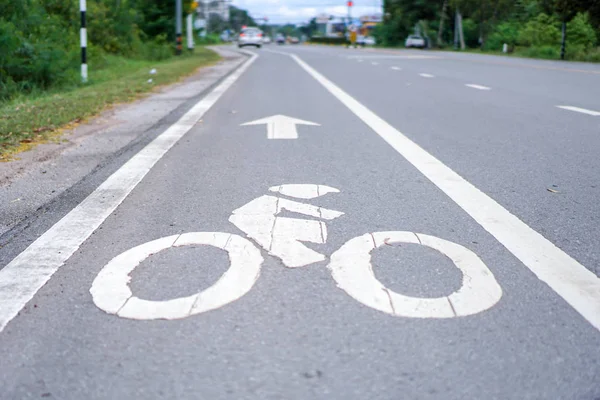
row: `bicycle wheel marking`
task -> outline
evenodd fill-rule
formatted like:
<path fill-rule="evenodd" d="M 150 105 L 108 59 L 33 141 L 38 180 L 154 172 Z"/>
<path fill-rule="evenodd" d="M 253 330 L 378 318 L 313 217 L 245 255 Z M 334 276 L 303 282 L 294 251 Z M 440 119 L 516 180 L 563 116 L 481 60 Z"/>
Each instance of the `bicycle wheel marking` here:
<path fill-rule="evenodd" d="M 396 316 L 419 318 L 449 318 L 472 315 L 487 310 L 496 304 L 502 296 L 502 290 L 492 273 L 476 254 L 462 246 L 436 237 L 408 232 L 395 231 L 393 232 L 378 232 L 361 236 L 350 240 L 331 256 L 331 262 L 328 266 L 339 287 L 356 300 L 374 309 Z M 422 298 L 403 295 L 389 290 L 374 276 L 370 252 L 386 244 L 408 243 L 426 246 L 435 250 L 448 257 L 463 274 L 462 287 L 448 296 L 436 298 Z"/>
<path fill-rule="evenodd" d="M 234 234 L 207 232 L 194 232 L 166 237 L 142 244 L 123 253 L 111 260 L 100 272 L 95 279 L 90 290 L 95 304 L 105 312 L 127 318 L 141 320 L 168 319 L 166 320 L 179 319 L 219 308 L 240 298 L 252 288 L 259 276 L 263 260 L 259 250 L 248 240 Z M 194 295 L 163 301 L 144 300 L 134 296 L 129 287 L 130 275 L 138 265 L 153 254 L 174 247 L 180 247 L 190 245 L 209 245 L 228 252 L 231 266 L 214 285 Z"/>

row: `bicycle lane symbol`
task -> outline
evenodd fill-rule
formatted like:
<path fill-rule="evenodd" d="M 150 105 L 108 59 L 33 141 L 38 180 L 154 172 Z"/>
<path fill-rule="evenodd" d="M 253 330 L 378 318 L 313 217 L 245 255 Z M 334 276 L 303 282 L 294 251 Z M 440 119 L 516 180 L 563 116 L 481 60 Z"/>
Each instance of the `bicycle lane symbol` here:
<path fill-rule="evenodd" d="M 114 258 L 103 268 L 95 279 L 90 290 L 95 304 L 105 312 L 125 318 L 142 320 L 165 319 L 179 319 L 217 309 L 238 299 L 250 291 L 258 278 L 264 260 L 258 248 L 249 240 L 238 235 L 219 232 L 193 232 L 158 239 L 128 250 Z M 402 231 L 368 233 L 350 240 L 332 254 L 328 267 L 339 288 L 364 305 L 393 316 L 420 318 L 452 318 L 477 314 L 494 306 L 502 296 L 502 290 L 492 273 L 477 255 L 461 245 L 428 235 Z M 229 220 L 271 255 L 280 259 L 286 267 L 295 268 L 326 260 L 326 256 L 307 247 L 301 242 L 327 243 L 327 229 L 325 222 L 312 219 L 291 218 L 279 216 L 284 210 L 322 220 L 334 220 L 344 213 L 272 195 L 264 195 L 233 211 Z M 144 300 L 134 296 L 129 287 L 130 275 L 139 264 L 152 255 L 164 250 L 191 245 L 209 245 L 228 252 L 231 266 L 214 285 L 193 295 L 165 301 Z M 407 243 L 429 247 L 448 257 L 463 274 L 462 286 L 450 295 L 436 298 L 425 298 L 402 295 L 387 288 L 374 276 L 370 254 L 380 246 Z M 273 186 L 269 191 L 288 197 L 310 200 L 332 193 L 339 193 L 338 189 L 322 185 L 306 184 Z"/>

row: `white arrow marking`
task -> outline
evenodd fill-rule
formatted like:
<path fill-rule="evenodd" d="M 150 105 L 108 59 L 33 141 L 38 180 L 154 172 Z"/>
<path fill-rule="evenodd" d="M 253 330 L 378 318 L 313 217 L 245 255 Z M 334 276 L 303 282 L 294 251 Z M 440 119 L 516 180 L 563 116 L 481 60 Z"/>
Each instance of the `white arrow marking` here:
<path fill-rule="evenodd" d="M 276 115 L 243 124 L 240 126 L 261 125 L 267 124 L 267 139 L 298 139 L 298 134 L 296 125 L 320 126 L 320 124 L 293 118 L 282 115 Z"/>

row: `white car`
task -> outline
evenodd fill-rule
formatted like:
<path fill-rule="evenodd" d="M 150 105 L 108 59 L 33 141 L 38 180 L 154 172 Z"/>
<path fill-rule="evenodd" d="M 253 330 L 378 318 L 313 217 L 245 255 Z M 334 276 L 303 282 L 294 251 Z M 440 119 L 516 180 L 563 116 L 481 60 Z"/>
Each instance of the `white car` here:
<path fill-rule="evenodd" d="M 254 46 L 260 48 L 263 42 L 263 33 L 260 29 L 256 28 L 245 28 L 241 30 L 241 31 L 238 37 L 238 47 L 241 48 L 245 46 Z"/>
<path fill-rule="evenodd" d="M 409 48 L 413 47 L 420 48 L 424 48 L 425 46 L 425 40 L 423 37 L 416 35 L 411 35 L 406 39 L 405 43 L 405 47 Z"/>
<path fill-rule="evenodd" d="M 273 40 L 269 37 L 271 36 L 264 36 L 263 39 L 263 44 L 270 44 L 272 41 Z"/>

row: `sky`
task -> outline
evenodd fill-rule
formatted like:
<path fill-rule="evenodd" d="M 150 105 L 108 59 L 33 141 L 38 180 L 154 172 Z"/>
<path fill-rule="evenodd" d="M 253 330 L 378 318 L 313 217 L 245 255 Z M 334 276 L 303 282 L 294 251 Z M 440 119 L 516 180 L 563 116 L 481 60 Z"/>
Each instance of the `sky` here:
<path fill-rule="evenodd" d="M 252 17 L 257 18 L 268 17 L 270 23 L 280 24 L 289 22 L 294 23 L 308 22 L 312 18 L 321 13 L 338 16 L 346 16 L 348 11 L 346 4 L 346 0 L 233 0 L 232 4 L 238 7 L 248 10 Z M 382 0 L 354 0 L 354 5 L 352 8 L 352 16 L 356 18 L 364 15 L 377 14 L 381 14 Z"/>

